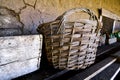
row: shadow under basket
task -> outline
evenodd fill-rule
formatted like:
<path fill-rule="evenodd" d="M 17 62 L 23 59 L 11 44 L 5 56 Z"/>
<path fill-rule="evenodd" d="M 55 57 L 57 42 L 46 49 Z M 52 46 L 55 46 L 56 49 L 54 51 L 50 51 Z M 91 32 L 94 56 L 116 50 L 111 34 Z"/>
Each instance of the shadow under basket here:
<path fill-rule="evenodd" d="M 99 39 L 100 31 L 98 20 L 96 16 L 88 9 L 84 8 L 77 8 L 66 11 L 62 16 L 61 16 L 54 21 L 47 23 L 44 24 L 38 27 L 38 31 L 44 35 L 45 39 L 45 43 L 47 56 L 48 60 L 54 67 L 54 68 L 63 69 L 73 70 L 76 69 L 83 69 L 90 65 L 94 63 L 96 57 L 96 53 Z M 84 13 L 88 15 L 90 17 L 86 19 L 82 18 L 84 16 L 80 14 L 83 13 Z M 77 14 L 80 13 L 79 15 Z"/>

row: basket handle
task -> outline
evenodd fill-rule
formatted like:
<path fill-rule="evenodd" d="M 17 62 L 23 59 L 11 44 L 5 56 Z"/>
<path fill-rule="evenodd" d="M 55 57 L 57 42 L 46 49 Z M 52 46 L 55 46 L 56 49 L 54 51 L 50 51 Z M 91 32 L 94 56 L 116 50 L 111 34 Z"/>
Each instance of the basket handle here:
<path fill-rule="evenodd" d="M 92 11 L 86 8 L 73 8 L 75 9 L 71 9 L 65 12 L 65 14 L 64 12 L 62 16 L 60 16 L 60 23 L 57 33 L 59 33 L 61 29 L 62 30 L 63 30 L 62 27 L 63 22 L 67 19 L 67 17 L 74 13 L 83 11 L 84 12 L 88 13 L 90 16 L 90 20 L 92 20 L 92 19 L 97 21 L 97 22 L 99 26 L 99 22 L 96 16 L 97 15 L 94 15 Z"/>
<path fill-rule="evenodd" d="M 86 8 L 73 8 L 75 9 L 71 9 L 67 11 L 62 15 L 62 19 L 63 21 L 66 20 L 67 17 L 74 13 L 83 11 L 84 12 L 88 13 L 90 15 L 90 19 L 95 19 L 95 16 L 92 11 Z"/>

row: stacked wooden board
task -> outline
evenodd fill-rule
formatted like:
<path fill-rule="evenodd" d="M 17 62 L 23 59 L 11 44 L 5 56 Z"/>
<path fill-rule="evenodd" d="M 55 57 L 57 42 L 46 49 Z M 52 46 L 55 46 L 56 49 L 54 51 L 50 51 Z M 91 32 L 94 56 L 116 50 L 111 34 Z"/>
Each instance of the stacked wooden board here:
<path fill-rule="evenodd" d="M 39 69 L 40 65 L 41 54 L 42 44 L 42 35 L 26 35 L 22 36 L 12 36 L 4 37 L 0 37 L 0 80 L 7 80 L 15 78 L 34 71 L 38 69 Z"/>

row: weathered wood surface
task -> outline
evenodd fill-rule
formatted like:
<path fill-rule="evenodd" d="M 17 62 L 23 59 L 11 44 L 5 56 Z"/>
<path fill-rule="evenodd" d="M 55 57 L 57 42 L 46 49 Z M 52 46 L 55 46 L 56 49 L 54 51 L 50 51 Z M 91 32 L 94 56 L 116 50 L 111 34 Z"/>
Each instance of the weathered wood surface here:
<path fill-rule="evenodd" d="M 9 80 L 16 77 L 32 72 L 38 69 L 39 69 L 41 56 L 42 42 L 42 35 L 26 35 L 24 36 L 12 36 L 4 37 L 0 37 L 0 80 Z"/>
<path fill-rule="evenodd" d="M 17 61 L 21 61 L 31 58 L 39 57 L 41 55 L 42 41 L 42 36 L 38 35 L 31 35 L 27 36 L 20 36 L 0 37 L 0 65 L 7 64 L 11 62 Z"/>
<path fill-rule="evenodd" d="M 120 20 L 120 17 L 112 12 L 104 9 L 102 7 L 102 16 L 105 16 L 116 20 Z"/>
<path fill-rule="evenodd" d="M 10 80 L 19 76 L 32 72 L 38 69 L 39 68 L 38 65 L 38 58 L 33 58 L 35 59 L 25 60 L 27 61 L 14 62 L 9 64 L 3 65 L 5 66 L 0 66 L 0 80 Z"/>

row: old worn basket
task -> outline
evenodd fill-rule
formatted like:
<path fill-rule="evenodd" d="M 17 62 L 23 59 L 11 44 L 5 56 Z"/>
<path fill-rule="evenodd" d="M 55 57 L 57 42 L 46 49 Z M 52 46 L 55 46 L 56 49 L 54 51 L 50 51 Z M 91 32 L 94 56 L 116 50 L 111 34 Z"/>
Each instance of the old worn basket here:
<path fill-rule="evenodd" d="M 41 26 L 38 27 L 38 31 L 43 33 L 45 38 L 46 49 L 48 61 L 53 64 L 53 65 L 55 68 L 64 69 L 80 69 L 85 68 L 93 63 L 94 63 L 96 57 L 96 53 L 99 39 L 99 33 L 100 29 L 98 26 L 98 21 L 96 17 L 89 9 L 83 8 L 74 8 L 76 9 L 72 9 L 66 12 L 61 16 L 54 21 L 52 22 L 46 23 Z M 73 17 L 75 19 L 73 20 L 69 20 L 71 19 L 70 16 L 71 16 L 76 13 L 81 13 L 81 12 L 86 14 L 89 15 L 89 18 L 85 19 L 78 18 L 78 16 L 82 16 L 83 15 L 78 15 L 77 18 Z M 76 18 L 78 20 L 75 20 Z M 69 16 L 69 19 L 68 18 Z"/>

